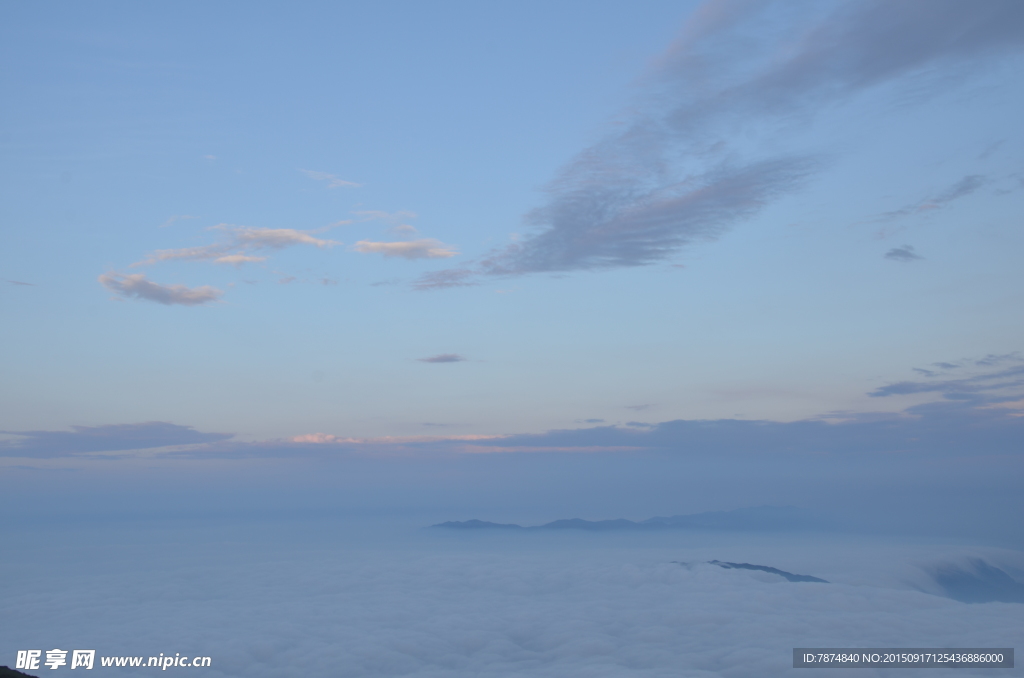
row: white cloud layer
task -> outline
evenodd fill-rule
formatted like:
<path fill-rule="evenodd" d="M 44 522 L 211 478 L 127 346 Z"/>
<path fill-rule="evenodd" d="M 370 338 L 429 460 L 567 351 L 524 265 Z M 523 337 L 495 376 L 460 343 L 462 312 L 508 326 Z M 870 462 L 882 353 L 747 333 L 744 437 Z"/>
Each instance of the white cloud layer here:
<path fill-rule="evenodd" d="M 707 537 L 698 542 L 667 539 L 608 540 L 607 535 L 554 535 L 544 539 L 402 533 L 392 538 L 323 521 L 250 524 L 198 521 L 190 524 L 124 524 L 93 529 L 46 527 L 6 536 L 8 551 L 0 566 L 6 586 L 0 589 L 0 655 L 12 662 L 17 648 L 96 648 L 98 655 L 176 653 L 213 657 L 205 676 L 260 678 L 473 677 L 736 678 L 790 676 L 793 646 L 899 647 L 1018 647 L 1024 624 L 1021 604 L 966 604 L 932 594 L 928 566 L 978 555 L 1005 568 L 1021 564 L 1020 553 L 952 547 L 897 547 L 863 541 L 803 542 Z M 774 575 L 702 564 L 712 560 L 756 563 L 821 577 L 832 583 L 789 583 Z M 150 672 L 96 667 L 96 675 L 143 676 Z M 957 669 L 956 676 L 985 676 L 986 670 Z"/>
<path fill-rule="evenodd" d="M 174 305 L 195 306 L 219 300 L 223 294 L 222 291 L 210 286 L 201 286 L 192 288 L 182 285 L 163 285 L 149 281 L 144 274 L 130 274 L 108 273 L 98 276 L 99 282 L 108 289 L 124 297 L 146 300 L 166 305 Z"/>

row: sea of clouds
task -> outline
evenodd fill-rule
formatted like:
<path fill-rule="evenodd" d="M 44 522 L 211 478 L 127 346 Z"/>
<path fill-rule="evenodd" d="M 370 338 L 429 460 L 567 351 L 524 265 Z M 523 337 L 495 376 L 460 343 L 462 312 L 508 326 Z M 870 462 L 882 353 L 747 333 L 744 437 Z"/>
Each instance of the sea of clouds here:
<path fill-rule="evenodd" d="M 839 535 L 667 533 L 614 535 L 571 532 L 553 534 L 455 533 L 411 523 L 330 519 L 247 520 L 218 518 L 185 520 L 38 522 L 5 531 L 6 554 L 0 563 L 0 664 L 13 666 L 17 649 L 96 649 L 98 656 L 175 654 L 212 656 L 210 669 L 168 668 L 169 672 L 238 677 L 473 676 L 789 676 L 793 647 L 1014 647 L 1024 632 L 1024 605 L 1013 603 L 967 604 L 946 597 L 931 575 L 936 567 L 982 558 L 1021 579 L 1024 553 L 988 547 Z M 829 584 L 791 583 L 766 572 L 722 569 L 706 562 L 716 560 L 759 564 L 824 578 Z M 96 674 L 151 675 L 158 669 L 97 668 Z M 857 676 L 903 675 L 896 670 L 860 669 Z M 958 676 L 989 675 L 990 669 L 955 669 Z M 844 669 L 825 670 L 814 675 L 847 675 Z M 44 667 L 37 675 L 57 675 Z"/>

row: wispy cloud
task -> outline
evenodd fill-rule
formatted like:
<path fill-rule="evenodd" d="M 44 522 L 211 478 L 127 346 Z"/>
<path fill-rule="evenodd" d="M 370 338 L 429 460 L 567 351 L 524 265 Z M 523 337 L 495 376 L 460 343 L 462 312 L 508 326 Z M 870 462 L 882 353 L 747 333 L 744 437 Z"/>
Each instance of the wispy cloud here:
<path fill-rule="evenodd" d="M 350 249 L 355 252 L 380 254 L 388 258 L 401 258 L 410 260 L 423 259 L 446 259 L 460 254 L 453 245 L 446 244 L 434 238 L 419 238 L 415 239 L 398 239 L 391 241 L 359 240 Z M 356 222 L 381 222 L 388 225 L 386 232 L 396 238 L 408 238 L 416 235 L 420 232 L 416 227 L 406 222 L 417 217 L 415 213 L 403 210 L 391 212 L 376 210 L 362 210 L 353 212 Z"/>
<path fill-rule="evenodd" d="M 7 283 L 18 286 L 35 286 L 35 284 L 15 280 L 3 279 Z"/>
<path fill-rule="evenodd" d="M 793 119 L 805 121 L 865 90 L 915 74 L 937 64 L 965 64 L 1024 47 L 1024 4 L 1011 0 L 997 0 L 978 5 L 952 0 L 925 2 L 858 1 L 817 6 L 813 11 L 788 13 L 786 22 L 777 19 L 778 4 L 733 0 L 713 0 L 702 5 L 684 27 L 682 35 L 646 80 L 647 97 L 625 116 L 621 129 L 579 153 L 547 188 L 547 202 L 526 216 L 533 233 L 480 259 L 473 268 L 424 276 L 414 286 L 423 290 L 469 284 L 474 277 L 641 266 L 669 259 L 687 245 L 716 238 L 729 228 L 804 185 L 825 164 L 819 154 L 779 155 L 769 141 L 802 129 Z M 971 175 L 927 203 L 941 205 L 977 190 L 985 178 Z"/>
<path fill-rule="evenodd" d="M 311 231 L 304 231 L 293 229 L 277 229 L 250 227 L 220 227 L 232 234 L 238 246 L 257 248 L 281 249 L 294 245 L 305 244 L 315 246 L 319 248 L 327 248 L 341 243 L 334 241 L 317 238 L 313 236 Z"/>
<path fill-rule="evenodd" d="M 163 228 L 168 227 L 178 221 L 196 219 L 197 217 L 190 215 L 176 215 L 170 217 L 163 223 L 158 227 Z"/>
<path fill-rule="evenodd" d="M 984 175 L 968 175 L 933 196 L 893 211 L 884 213 L 878 217 L 877 221 L 887 221 L 917 214 L 927 213 L 940 209 L 951 202 L 970 195 L 989 182 Z"/>
<path fill-rule="evenodd" d="M 907 262 L 924 259 L 914 251 L 914 247 L 909 245 L 904 245 L 900 247 L 890 249 L 884 256 L 884 258 L 896 261 Z"/>
<path fill-rule="evenodd" d="M 294 436 L 290 438 L 291 442 L 317 444 L 335 444 L 349 442 L 355 442 L 354 439 L 338 436 L 333 434 L 319 433 L 312 433 Z"/>
<path fill-rule="evenodd" d="M 266 261 L 267 257 L 254 256 L 241 254 L 231 254 L 229 255 L 221 256 L 214 259 L 214 263 L 224 263 L 238 266 L 245 263 L 256 263 Z"/>
<path fill-rule="evenodd" d="M 324 172 L 308 170 L 298 170 L 313 180 L 327 182 L 327 188 L 352 188 L 361 187 L 362 184 L 342 179 L 335 175 Z"/>
<path fill-rule="evenodd" d="M 421 362 L 432 363 L 448 363 L 461 362 L 467 360 L 466 358 L 458 354 L 440 354 L 429 357 L 417 359 Z"/>
<path fill-rule="evenodd" d="M 416 219 L 418 215 L 414 212 L 403 210 L 392 212 L 377 210 L 359 210 L 351 213 L 361 222 L 374 221 L 381 221 L 395 226 L 399 226 L 404 222 L 409 220 Z"/>
<path fill-rule="evenodd" d="M 935 363 L 943 372 L 924 369 L 914 370 L 927 378 L 922 381 L 904 381 L 886 385 L 868 393 L 873 397 L 930 393 L 936 393 L 948 400 L 969 401 L 979 403 L 994 403 L 1014 401 L 1024 397 L 1024 360 L 1015 354 L 993 355 L 959 364 L 947 363 Z M 947 371 L 958 367 L 967 372 L 964 376 L 954 379 L 943 378 Z"/>
<path fill-rule="evenodd" d="M 192 288 L 182 285 L 163 285 L 149 281 L 144 274 L 122 274 L 114 272 L 103 274 L 98 277 L 99 282 L 108 289 L 124 297 L 146 300 L 166 305 L 174 305 L 195 306 L 219 300 L 224 292 L 210 286 L 203 286 Z"/>
<path fill-rule="evenodd" d="M 409 223 L 400 223 L 396 226 L 392 226 L 386 230 L 393 236 L 412 236 L 420 232 L 417 227 Z"/>
<path fill-rule="evenodd" d="M 413 288 L 422 291 L 479 285 L 477 279 L 477 272 L 468 268 L 450 269 L 432 272 L 423 275 L 413 283 Z"/>
<path fill-rule="evenodd" d="M 151 253 L 143 260 L 131 265 L 138 266 L 177 260 L 206 260 L 239 266 L 244 263 L 265 261 L 266 257 L 253 256 L 244 252 L 255 250 L 278 250 L 297 245 L 309 245 L 321 248 L 327 248 L 342 244 L 336 241 L 318 238 L 314 235 L 315 231 L 305 231 L 294 229 L 277 229 L 241 226 L 233 226 L 221 224 L 209 230 L 219 230 L 228 234 L 229 241 L 210 245 L 173 249 L 157 250 Z"/>
<path fill-rule="evenodd" d="M 352 250 L 363 253 L 379 253 L 387 257 L 395 257 L 413 260 L 418 259 L 430 259 L 449 258 L 457 255 L 458 251 L 451 246 L 434 239 L 419 239 L 411 241 L 379 242 L 361 240 L 352 246 Z"/>
<path fill-rule="evenodd" d="M 134 267 L 168 261 L 181 260 L 214 260 L 226 255 L 231 249 L 229 245 L 223 244 L 200 246 L 184 248 L 157 250 L 147 255 L 144 260 L 130 264 Z"/>

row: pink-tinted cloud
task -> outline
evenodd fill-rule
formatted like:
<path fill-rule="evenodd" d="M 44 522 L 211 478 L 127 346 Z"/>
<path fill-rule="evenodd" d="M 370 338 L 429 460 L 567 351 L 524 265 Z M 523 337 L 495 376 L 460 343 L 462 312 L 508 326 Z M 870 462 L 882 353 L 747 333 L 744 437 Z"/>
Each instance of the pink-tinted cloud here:
<path fill-rule="evenodd" d="M 167 305 L 195 306 L 218 301 L 224 292 L 210 286 L 203 286 L 192 288 L 182 285 L 163 285 L 149 281 L 144 274 L 132 274 L 109 273 L 98 276 L 99 282 L 105 287 L 123 297 L 141 299 Z"/>

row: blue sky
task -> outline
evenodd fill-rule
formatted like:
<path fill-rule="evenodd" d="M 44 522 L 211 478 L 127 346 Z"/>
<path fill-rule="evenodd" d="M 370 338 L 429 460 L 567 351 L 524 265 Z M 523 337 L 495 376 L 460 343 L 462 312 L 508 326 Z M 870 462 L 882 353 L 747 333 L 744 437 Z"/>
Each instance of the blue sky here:
<path fill-rule="evenodd" d="M 300 446 L 426 445 L 456 453 L 469 437 L 578 435 L 568 447 L 616 450 L 621 436 L 641 436 L 697 420 L 788 422 L 797 448 L 812 420 L 834 437 L 885 415 L 910 432 L 939 420 L 957 425 L 949 439 L 968 440 L 979 429 L 991 447 L 948 454 L 1006 456 L 1017 446 L 1024 395 L 1021 330 L 1024 173 L 1019 113 L 1024 103 L 1024 11 L 1017 2 L 877 2 L 810 3 L 684 2 L 436 3 L 174 4 L 6 4 L 3 11 L 3 247 L 0 251 L 3 354 L 0 420 L 5 466 L 45 468 L 159 450 L 217 455 L 229 444 L 243 465 L 273 446 L 285 457 Z M 864 453 L 905 448 L 889 434 L 864 427 Z M 733 437 L 700 444 L 735 451 Z"/>

